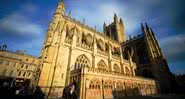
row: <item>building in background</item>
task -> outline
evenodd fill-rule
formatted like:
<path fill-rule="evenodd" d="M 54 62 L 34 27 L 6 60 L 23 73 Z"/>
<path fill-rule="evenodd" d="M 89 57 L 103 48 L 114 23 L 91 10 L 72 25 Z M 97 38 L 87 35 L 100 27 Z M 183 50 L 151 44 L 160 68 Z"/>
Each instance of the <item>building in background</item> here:
<path fill-rule="evenodd" d="M 124 30 L 124 24 L 122 20 L 118 18 L 116 14 L 114 16 L 114 22 L 109 25 L 104 24 L 104 33 L 101 33 L 83 23 L 72 18 L 70 14 L 68 15 L 65 14 L 65 5 L 63 0 L 58 4 L 58 5 L 51 22 L 50 22 L 46 36 L 41 53 L 41 73 L 38 85 L 42 90 L 48 97 L 58 98 L 62 96 L 63 90 L 66 86 L 75 81 L 77 84 L 77 92 L 81 99 L 100 99 L 136 95 L 150 95 L 158 93 L 158 83 L 154 80 L 136 76 L 135 72 L 137 68 L 136 63 L 129 59 L 124 59 L 122 51 L 122 42 L 126 42 L 126 34 Z"/>
<path fill-rule="evenodd" d="M 16 52 L 12 52 L 5 50 L 0 50 L 0 75 L 1 79 L 11 79 L 11 81 L 15 81 L 16 86 L 21 86 L 23 85 L 25 81 L 29 81 L 28 82 L 30 86 L 31 87 L 36 86 L 38 77 L 39 69 L 40 71 L 39 65 L 39 61 L 38 57 L 33 57 L 35 56 L 28 55 L 24 52 L 22 52 L 19 50 Z"/>

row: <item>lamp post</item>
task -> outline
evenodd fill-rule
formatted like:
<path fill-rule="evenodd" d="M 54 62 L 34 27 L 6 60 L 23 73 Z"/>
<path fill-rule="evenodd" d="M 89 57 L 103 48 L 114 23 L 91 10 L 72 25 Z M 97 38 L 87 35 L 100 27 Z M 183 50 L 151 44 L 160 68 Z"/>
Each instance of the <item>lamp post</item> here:
<path fill-rule="evenodd" d="M 84 92 L 85 88 L 83 88 L 87 86 L 85 85 L 84 87 L 84 83 L 85 81 L 84 80 L 85 76 L 84 69 L 85 71 L 85 66 L 83 66 L 82 65 L 81 70 L 82 75 L 80 76 L 84 79 L 81 80 L 83 81 L 82 85 L 83 83 L 82 88 L 82 99 L 85 95 L 84 94 L 85 90 Z"/>
<path fill-rule="evenodd" d="M 103 79 L 102 80 L 102 95 L 103 99 L 104 99 L 104 90 Z"/>

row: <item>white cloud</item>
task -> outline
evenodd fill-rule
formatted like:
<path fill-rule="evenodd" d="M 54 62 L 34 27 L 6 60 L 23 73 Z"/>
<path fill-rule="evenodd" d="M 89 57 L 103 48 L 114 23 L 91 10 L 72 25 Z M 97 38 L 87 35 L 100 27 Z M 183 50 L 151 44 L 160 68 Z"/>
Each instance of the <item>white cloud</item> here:
<path fill-rule="evenodd" d="M 160 40 L 159 41 L 161 45 L 161 46 L 164 50 L 164 52 L 167 57 L 166 57 L 170 62 L 185 61 L 185 51 L 184 53 L 185 49 L 185 45 L 184 47 L 185 43 L 185 34 L 181 34 L 179 35 L 171 36 L 164 38 Z"/>
<path fill-rule="evenodd" d="M 39 36 L 42 32 L 43 31 L 40 25 L 38 25 L 34 23 L 30 20 L 25 17 L 24 16 L 24 15 L 17 13 L 13 13 L 9 15 L 0 20 L 0 29 L 1 29 L 7 32 L 8 33 L 9 33 L 22 36 L 35 36 L 33 37 Z"/>
<path fill-rule="evenodd" d="M 94 27 L 96 25 L 99 31 L 102 31 L 103 30 L 103 26 L 104 20 L 107 24 L 111 24 L 109 23 L 113 22 L 114 13 L 118 14 L 119 16 L 120 14 L 119 6 L 118 5 L 113 3 L 114 4 L 108 3 L 104 3 L 104 4 L 93 6 L 91 7 L 93 7 L 91 11 L 88 7 L 88 9 L 81 8 L 73 9 L 72 12 L 72 16 L 73 16 L 79 20 L 83 20 L 84 17 L 86 21 L 86 24 L 91 25 L 89 26 Z"/>
<path fill-rule="evenodd" d="M 140 22 L 138 22 L 139 19 L 137 18 L 141 16 L 141 13 L 137 12 L 138 11 L 133 12 L 133 9 L 129 9 L 127 5 L 121 4 L 115 3 L 117 2 L 112 2 L 96 3 L 88 4 L 88 6 L 81 7 L 80 2 L 75 2 L 75 0 L 73 6 L 75 6 L 73 10 L 72 8 L 72 16 L 81 21 L 82 21 L 84 17 L 86 21 L 86 24 L 91 26 L 92 27 L 97 26 L 98 31 L 103 31 L 103 25 L 104 21 L 105 21 L 107 25 L 113 22 L 114 14 L 115 12 L 120 19 L 120 17 L 122 18 L 125 25 L 125 29 L 128 36 L 129 35 L 135 32 L 140 26 Z M 132 12 L 134 13 L 131 13 Z"/>

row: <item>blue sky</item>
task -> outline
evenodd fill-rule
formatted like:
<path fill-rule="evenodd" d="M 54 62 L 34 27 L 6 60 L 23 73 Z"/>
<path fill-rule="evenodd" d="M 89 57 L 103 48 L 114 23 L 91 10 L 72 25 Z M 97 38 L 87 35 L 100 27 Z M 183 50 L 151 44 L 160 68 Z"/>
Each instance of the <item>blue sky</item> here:
<path fill-rule="evenodd" d="M 153 28 L 154 32 L 155 32 L 160 45 L 166 57 L 171 71 L 174 73 L 180 74 L 185 73 L 185 19 L 185 8 L 183 4 L 185 4 L 185 0 L 65 0 L 66 8 L 66 13 L 67 15 L 70 9 L 73 17 L 81 21 L 85 18 L 87 24 L 92 27 L 97 26 L 98 31 L 102 31 L 102 28 L 104 21 L 109 24 L 113 21 L 113 17 L 114 13 L 123 19 L 125 25 L 127 36 L 129 35 L 133 36 L 141 33 L 140 26 L 140 22 L 147 22 L 149 26 Z M 0 0 L 0 45 L 4 44 L 8 44 L 8 50 L 14 51 L 18 50 L 26 50 L 29 55 L 39 56 L 45 34 L 49 23 L 56 8 L 56 6 L 59 0 Z"/>

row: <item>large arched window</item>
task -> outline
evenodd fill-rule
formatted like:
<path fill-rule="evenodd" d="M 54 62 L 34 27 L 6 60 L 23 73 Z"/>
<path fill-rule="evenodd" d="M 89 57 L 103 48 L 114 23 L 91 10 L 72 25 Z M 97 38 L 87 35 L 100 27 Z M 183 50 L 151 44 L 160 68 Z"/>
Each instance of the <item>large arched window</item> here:
<path fill-rule="evenodd" d="M 102 60 L 100 61 L 99 61 L 97 65 L 98 69 L 103 70 L 107 70 L 107 66 L 105 62 Z"/>
<path fill-rule="evenodd" d="M 120 69 L 118 65 L 116 64 L 114 64 L 113 69 L 115 72 L 120 72 Z"/>
<path fill-rule="evenodd" d="M 84 66 L 85 68 L 85 66 L 88 67 L 90 66 L 90 62 L 88 58 L 84 55 L 79 55 L 81 56 L 78 56 L 76 60 L 74 69 L 80 69 Z"/>
<path fill-rule="evenodd" d="M 123 54 L 123 58 L 127 60 L 129 60 L 129 54 L 131 54 L 131 50 L 132 52 L 131 47 L 126 47 L 124 50 Z"/>

